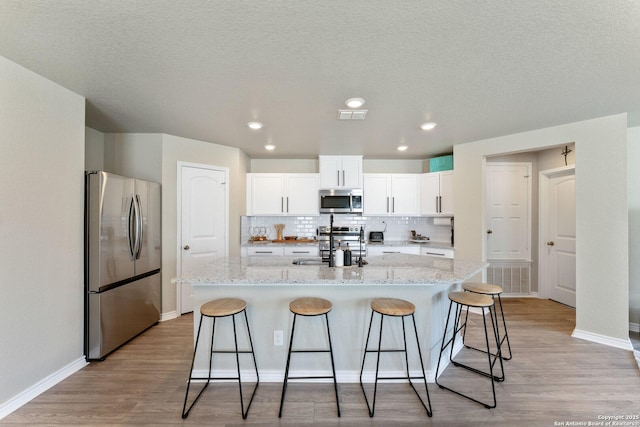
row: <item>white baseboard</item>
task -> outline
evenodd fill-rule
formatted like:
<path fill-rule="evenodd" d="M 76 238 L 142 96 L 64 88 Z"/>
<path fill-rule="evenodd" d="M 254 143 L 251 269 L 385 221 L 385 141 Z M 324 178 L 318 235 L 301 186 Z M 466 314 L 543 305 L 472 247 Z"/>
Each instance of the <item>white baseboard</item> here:
<path fill-rule="evenodd" d="M 25 404 L 71 375 L 84 367 L 88 364 L 85 358 L 81 357 L 68 365 L 48 376 L 31 387 L 27 389 L 0 405 L 0 419 L 5 417 Z"/>
<path fill-rule="evenodd" d="M 612 347 L 618 348 L 631 351 L 634 349 L 629 339 L 619 339 L 590 332 L 574 329 L 572 336 L 578 338 Z"/>
<path fill-rule="evenodd" d="M 165 313 L 162 313 L 161 315 L 160 322 L 164 322 L 165 321 L 174 319 L 178 317 L 179 317 L 176 310 Z"/>

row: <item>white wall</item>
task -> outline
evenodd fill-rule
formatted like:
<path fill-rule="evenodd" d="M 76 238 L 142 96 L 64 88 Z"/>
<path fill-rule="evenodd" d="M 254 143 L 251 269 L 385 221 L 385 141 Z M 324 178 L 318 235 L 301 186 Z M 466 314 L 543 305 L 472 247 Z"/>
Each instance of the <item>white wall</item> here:
<path fill-rule="evenodd" d="M 88 127 L 85 127 L 85 170 L 92 171 L 104 170 L 104 159 L 105 137 L 104 133 L 98 131 Z"/>
<path fill-rule="evenodd" d="M 105 134 L 104 151 L 104 170 L 117 174 L 155 182 L 161 182 L 162 178 L 162 134 L 157 134 L 132 133 L 128 134 L 120 133 L 110 133 Z"/>
<path fill-rule="evenodd" d="M 534 150 L 575 142 L 576 185 L 577 257 L 576 267 L 577 287 L 576 334 L 588 335 L 594 339 L 601 336 L 623 346 L 628 343 L 629 267 L 627 183 L 627 123 L 626 114 L 612 116 L 454 146 L 455 166 L 455 182 L 454 207 L 456 214 L 456 256 L 479 260 L 484 259 L 484 174 L 485 156 Z"/>
<path fill-rule="evenodd" d="M 640 127 L 628 128 L 628 180 L 629 220 L 629 298 L 630 302 L 629 313 L 629 322 L 633 325 L 633 330 L 638 331 L 640 326 L 640 166 Z"/>
<path fill-rule="evenodd" d="M 84 174 L 85 104 L 84 98 L 0 56 L 0 379 L 0 416 L 16 402 L 16 396 L 50 376 L 83 362 L 83 178 Z"/>

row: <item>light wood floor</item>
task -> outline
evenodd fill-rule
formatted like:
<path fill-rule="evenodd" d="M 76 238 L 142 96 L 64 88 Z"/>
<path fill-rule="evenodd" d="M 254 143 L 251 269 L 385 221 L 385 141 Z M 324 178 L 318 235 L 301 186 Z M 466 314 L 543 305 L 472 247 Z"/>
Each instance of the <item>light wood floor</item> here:
<path fill-rule="evenodd" d="M 600 421 L 599 416 L 615 415 L 640 416 L 640 372 L 631 352 L 607 347 L 570 337 L 575 321 L 574 310 L 552 301 L 533 299 L 505 299 L 505 307 L 514 359 L 505 363 L 506 381 L 497 385 L 498 408 L 488 409 L 429 384 L 434 413 L 433 418 L 428 418 L 407 384 L 380 384 L 375 417 L 370 419 L 358 384 L 339 384 L 342 418 L 336 416 L 333 392 L 330 384 L 290 384 L 283 416 L 278 418 L 281 384 L 264 383 L 260 385 L 247 420 L 241 420 L 237 386 L 218 383 L 210 386 L 186 420 L 180 418 L 192 348 L 192 315 L 159 324 L 108 357 L 105 362 L 92 363 L 0 421 L 0 425 L 152 425 L 161 426 L 184 425 L 237 426 L 245 425 L 338 426 L 480 425 L 495 426 L 553 426 L 557 423 Z M 478 376 L 450 366 L 441 378 L 471 389 L 479 396 L 490 397 L 489 381 L 477 383 Z M 466 349 L 463 357 L 474 357 L 472 351 Z"/>

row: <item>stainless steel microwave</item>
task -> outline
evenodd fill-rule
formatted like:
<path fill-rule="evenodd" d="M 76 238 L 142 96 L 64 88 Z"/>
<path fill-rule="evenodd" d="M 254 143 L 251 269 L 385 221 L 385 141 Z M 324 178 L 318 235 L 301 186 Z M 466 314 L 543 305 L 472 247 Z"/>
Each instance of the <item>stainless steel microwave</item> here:
<path fill-rule="evenodd" d="M 361 214 L 363 211 L 363 194 L 362 189 L 333 189 L 329 190 L 320 190 L 319 195 L 319 209 L 320 213 L 347 214 Z"/>

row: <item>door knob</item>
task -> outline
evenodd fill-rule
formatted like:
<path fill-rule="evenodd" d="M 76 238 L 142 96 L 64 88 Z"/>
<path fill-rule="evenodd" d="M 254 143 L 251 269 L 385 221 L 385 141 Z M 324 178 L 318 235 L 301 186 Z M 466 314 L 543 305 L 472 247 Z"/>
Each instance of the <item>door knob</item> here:
<path fill-rule="evenodd" d="M 186 245 L 182 248 L 185 250 L 189 250 L 190 248 L 190 246 L 188 245 Z"/>
<path fill-rule="evenodd" d="M 492 234 L 493 232 L 490 228 L 488 231 L 487 229 L 487 234 Z"/>
<path fill-rule="evenodd" d="M 546 243 L 548 244 L 546 245 L 550 246 L 554 246 L 556 244 L 552 241 L 550 241 Z"/>

